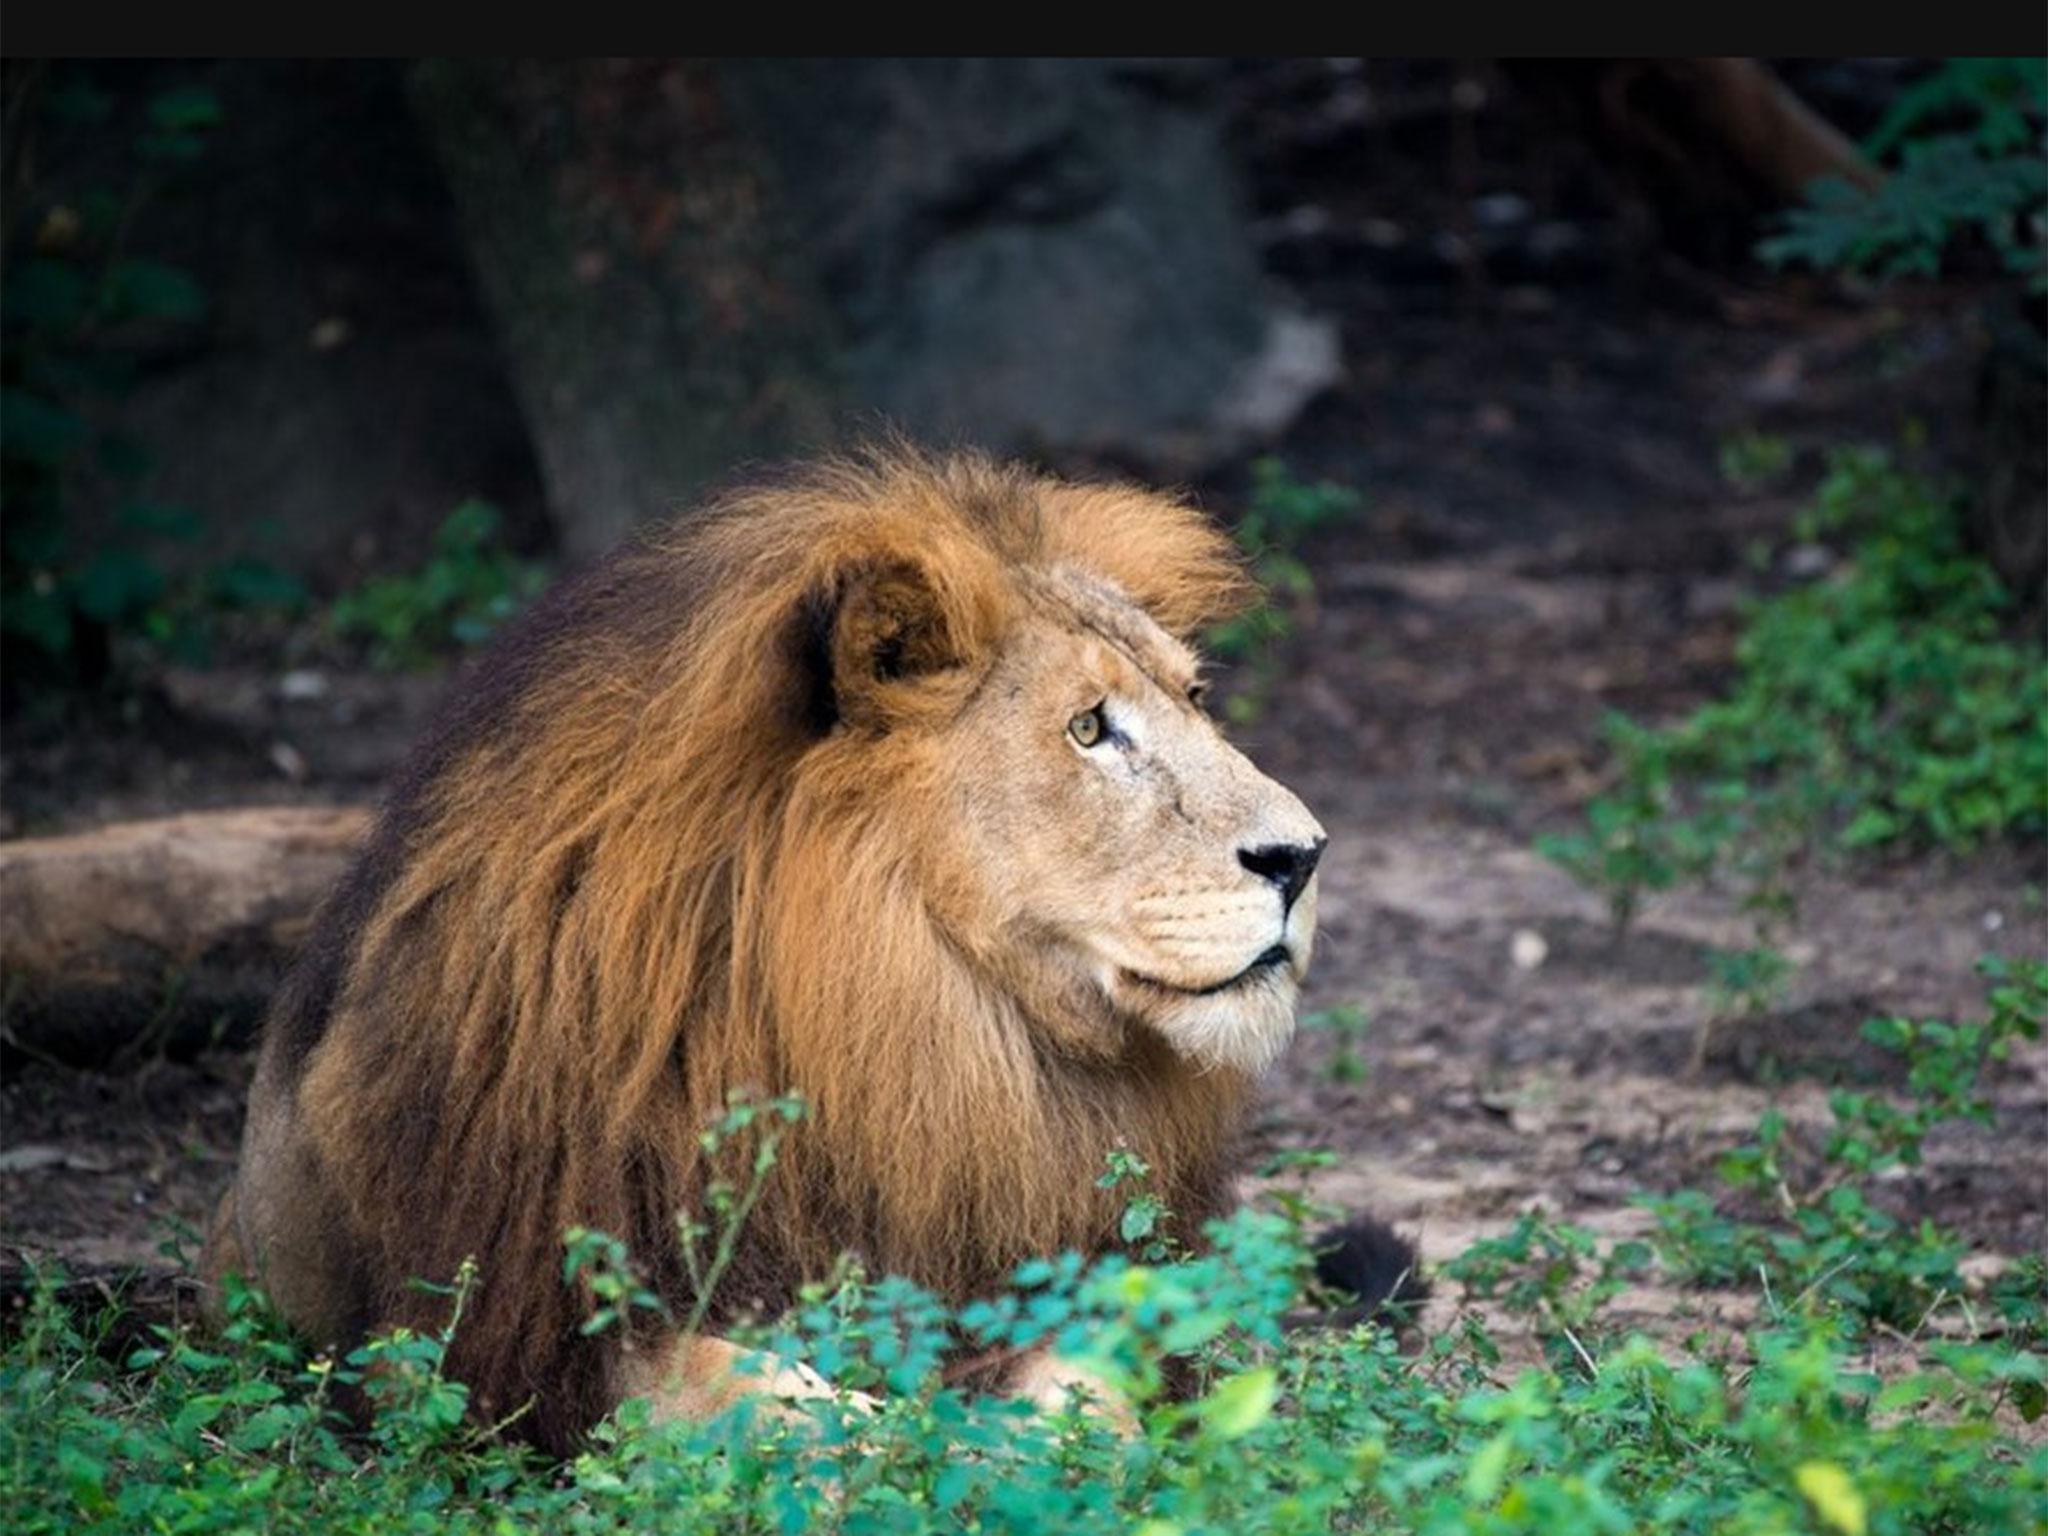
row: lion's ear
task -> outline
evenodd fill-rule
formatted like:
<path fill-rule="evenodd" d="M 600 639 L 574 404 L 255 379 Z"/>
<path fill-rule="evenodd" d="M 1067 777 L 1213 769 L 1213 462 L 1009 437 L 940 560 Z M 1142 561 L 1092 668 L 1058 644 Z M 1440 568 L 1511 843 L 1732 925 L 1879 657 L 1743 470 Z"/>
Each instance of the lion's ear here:
<path fill-rule="evenodd" d="M 842 573 L 831 588 L 814 591 L 805 601 L 799 623 L 801 664 L 806 674 L 805 722 L 820 734 L 842 720 L 886 727 L 934 691 L 928 685 L 960 672 L 969 664 L 973 647 L 927 569 L 914 562 L 892 560 L 861 564 Z"/>

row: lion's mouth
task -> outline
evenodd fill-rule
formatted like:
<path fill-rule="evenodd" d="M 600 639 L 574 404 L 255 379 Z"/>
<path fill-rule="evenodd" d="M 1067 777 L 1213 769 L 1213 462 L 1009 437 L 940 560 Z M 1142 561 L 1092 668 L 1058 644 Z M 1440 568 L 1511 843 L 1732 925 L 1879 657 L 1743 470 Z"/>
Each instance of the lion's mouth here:
<path fill-rule="evenodd" d="M 1132 972 L 1125 973 L 1130 979 L 1143 985 L 1179 995 L 1196 997 L 1211 996 L 1230 991 L 1276 967 L 1290 964 L 1292 953 L 1284 944 L 1273 944 L 1266 949 L 1241 971 L 1222 981 L 1202 987 L 1184 987 Z"/>

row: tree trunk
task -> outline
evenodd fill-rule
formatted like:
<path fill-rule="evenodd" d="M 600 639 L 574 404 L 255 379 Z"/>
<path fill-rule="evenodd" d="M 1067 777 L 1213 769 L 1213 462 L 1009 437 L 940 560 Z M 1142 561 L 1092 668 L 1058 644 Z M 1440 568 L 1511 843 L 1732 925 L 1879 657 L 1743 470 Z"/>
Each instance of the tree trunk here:
<path fill-rule="evenodd" d="M 1976 412 L 1976 479 L 1965 512 L 1965 529 L 1972 545 L 1984 555 L 2019 601 L 2038 635 L 2040 614 L 2048 611 L 2048 441 L 2042 429 L 2048 418 L 2048 322 L 2042 296 L 2014 292 L 1988 304 L 1984 316 L 1989 341 L 1979 373 Z"/>
<path fill-rule="evenodd" d="M 649 60 L 571 62 L 440 60 L 414 66 L 409 92 L 437 150 L 535 442 L 556 526 L 571 559 L 586 561 L 615 543 L 636 521 L 670 507 L 745 460 L 780 457 L 828 440 L 834 394 L 831 325 L 799 259 L 758 149 L 736 127 L 711 63 Z"/>
<path fill-rule="evenodd" d="M 1718 267 L 1748 263 L 1762 217 L 1795 203 L 1813 179 L 1832 175 L 1869 189 L 1882 174 L 1843 133 L 1822 118 L 1760 61 L 1742 58 L 1502 61 L 1502 72 L 1579 136 L 1654 214 L 1664 245 L 1696 262 Z"/>

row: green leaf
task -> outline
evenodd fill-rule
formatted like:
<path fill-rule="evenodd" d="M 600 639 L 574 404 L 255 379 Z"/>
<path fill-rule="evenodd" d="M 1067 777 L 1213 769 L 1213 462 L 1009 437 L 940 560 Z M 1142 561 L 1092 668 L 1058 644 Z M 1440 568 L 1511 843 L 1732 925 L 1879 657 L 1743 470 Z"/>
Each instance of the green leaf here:
<path fill-rule="evenodd" d="M 19 389 L 0 390 L 0 453 L 16 460 L 46 466 L 60 465 L 89 438 L 89 428 L 81 418 L 62 408 Z"/>
<path fill-rule="evenodd" d="M 1200 1417 L 1211 1431 L 1226 1439 L 1240 1438 L 1256 1429 L 1270 1417 L 1278 1396 L 1277 1372 L 1271 1366 L 1261 1366 L 1223 1380 L 1198 1406 Z"/>
<path fill-rule="evenodd" d="M 68 1485 L 74 1502 L 81 1508 L 96 1514 L 106 1509 L 109 1503 L 105 1487 L 108 1469 L 105 1463 L 72 1444 L 59 1444 L 56 1454 L 58 1470 Z"/>
<path fill-rule="evenodd" d="M 948 1509 L 964 1500 L 973 1489 L 974 1474 L 972 1468 L 964 1464 L 954 1463 L 941 1471 L 933 1486 L 933 1504 L 941 1509 Z"/>
<path fill-rule="evenodd" d="M 8 274 L 0 309 L 8 321 L 46 332 L 70 331 L 84 319 L 91 294 L 84 275 L 71 262 L 34 256 Z"/>
<path fill-rule="evenodd" d="M 107 548 L 96 555 L 79 580 L 76 601 L 81 611 L 103 623 L 114 624 L 145 607 L 161 593 L 165 581 L 156 565 L 131 551 Z"/>
<path fill-rule="evenodd" d="M 295 1409 L 282 1404 L 273 1404 L 257 1411 L 227 1436 L 228 1445 L 239 1451 L 267 1451 L 290 1433 L 299 1418 Z"/>
<path fill-rule="evenodd" d="M 222 112 L 218 97 L 213 90 L 202 86 L 184 86 L 165 91 L 151 100 L 148 111 L 151 123 L 157 128 L 168 131 L 182 131 L 215 126 L 222 121 Z"/>
<path fill-rule="evenodd" d="M 1857 814 L 1843 830 L 1842 841 L 1848 847 L 1867 847 L 1887 841 L 1899 835 L 1902 830 L 1900 821 L 1884 809 L 1874 806 L 1867 806 Z"/>
<path fill-rule="evenodd" d="M 270 563 L 251 558 L 227 562 L 215 573 L 214 582 L 218 599 L 231 606 L 253 609 L 295 610 L 304 606 L 309 599 L 305 586 L 295 575 Z"/>
<path fill-rule="evenodd" d="M 1799 1489 L 1822 1521 L 1847 1536 L 1867 1536 L 1867 1503 L 1847 1472 L 1834 1462 L 1808 1461 L 1796 1467 L 1794 1476 Z"/>
<path fill-rule="evenodd" d="M 2038 1381 L 2030 1380 L 2013 1381 L 2010 1390 L 2013 1403 L 2024 1423 L 2033 1424 L 2042 1418 L 2044 1412 L 2048 1412 L 2048 1388 Z"/>
<path fill-rule="evenodd" d="M 195 321 L 205 312 L 205 295 L 196 282 L 183 270 L 158 261 L 133 258 L 116 263 L 109 276 L 113 303 L 123 312 L 144 318 L 177 321 Z"/>
<path fill-rule="evenodd" d="M 1502 1429 L 1474 1454 L 1467 1468 L 1464 1484 L 1467 1499 L 1476 1504 L 1489 1505 L 1495 1501 L 1504 1482 L 1513 1448 L 1512 1430 Z"/>
<path fill-rule="evenodd" d="M 1157 1201 L 1142 1198 L 1133 1201 L 1125 1208 L 1120 1223 L 1120 1233 L 1124 1242 L 1128 1243 L 1137 1241 L 1151 1234 L 1155 1227 L 1158 1214 Z"/>

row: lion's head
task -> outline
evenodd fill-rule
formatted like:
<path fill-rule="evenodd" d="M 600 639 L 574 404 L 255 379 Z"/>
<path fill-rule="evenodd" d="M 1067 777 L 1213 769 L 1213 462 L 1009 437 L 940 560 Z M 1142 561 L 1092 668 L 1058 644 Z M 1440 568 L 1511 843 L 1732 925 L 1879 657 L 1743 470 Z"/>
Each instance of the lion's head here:
<path fill-rule="evenodd" d="M 538 1394 L 534 1433 L 558 1443 L 609 1404 L 613 1346 L 581 1335 L 559 1272 L 563 1228 L 597 1226 L 629 1239 L 663 1295 L 693 1302 L 673 1226 L 711 1177 L 696 1133 L 736 1087 L 799 1091 L 811 1105 L 751 1219 L 710 1315 L 777 1306 L 845 1249 L 957 1297 L 994 1284 L 1026 1255 L 1113 1242 L 1121 1196 L 1096 1186 L 1107 1151 L 1126 1144 L 1150 1164 L 1156 1194 L 1190 1226 L 1226 1204 L 1226 1150 L 1251 1075 L 1283 1046 L 1312 940 L 1321 827 L 1292 794 L 1257 771 L 1203 714 L 1192 637 L 1249 595 L 1228 539 L 1184 504 L 1130 488 L 1073 486 L 979 460 L 887 453 L 735 495 L 662 531 L 545 600 L 483 665 L 395 789 L 372 847 L 329 904 L 272 1020 L 253 1100 L 235 1216 L 240 1252 L 310 1331 L 343 1333 L 417 1314 L 410 1277 L 444 1280 L 471 1253 L 483 1272 L 451 1362 L 496 1412 Z"/>
<path fill-rule="evenodd" d="M 986 653 L 963 666 L 964 699 L 917 732 L 915 775 L 929 786 L 914 858 L 934 924 L 1012 997 L 1045 1049 L 1111 1062 L 1125 1055 L 1133 1032 L 1152 1031 L 1195 1065 L 1261 1069 L 1285 1043 L 1314 932 L 1315 868 L 1325 837 L 1300 800 L 1254 768 L 1203 712 L 1197 657 L 1111 579 L 1058 562 L 1014 571 L 1001 633 Z M 907 665 L 875 631 L 925 603 L 913 577 L 858 582 L 840 610 L 834 662 L 858 733 L 874 692 L 909 684 Z"/>

